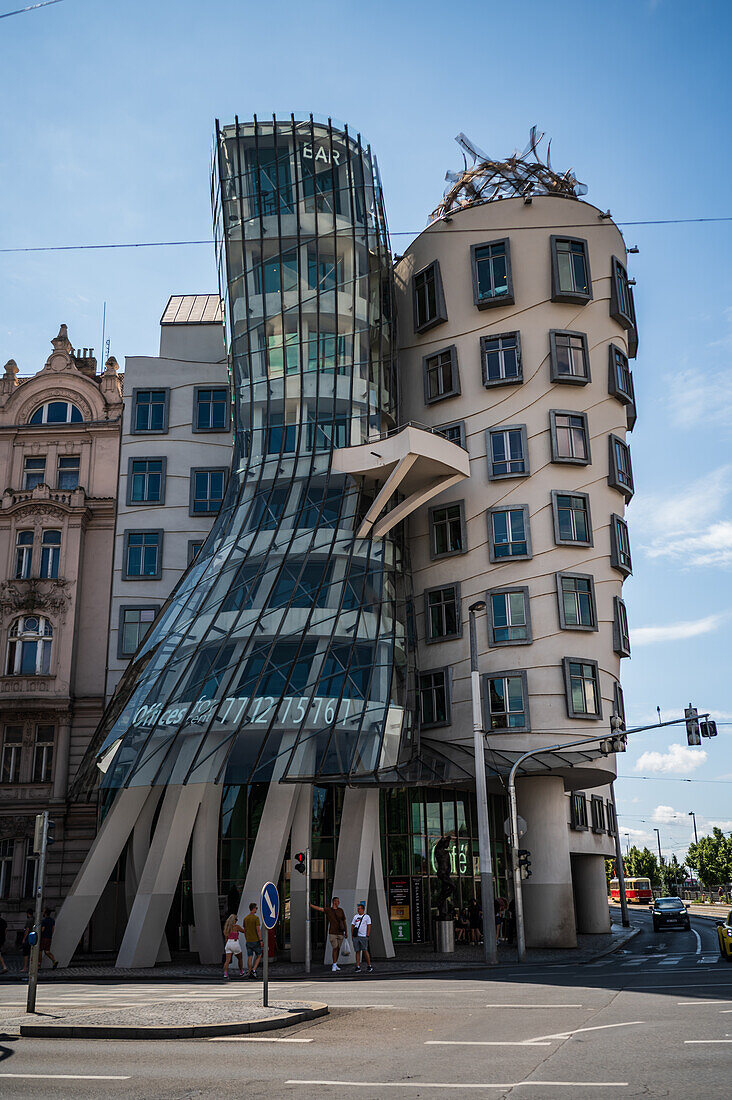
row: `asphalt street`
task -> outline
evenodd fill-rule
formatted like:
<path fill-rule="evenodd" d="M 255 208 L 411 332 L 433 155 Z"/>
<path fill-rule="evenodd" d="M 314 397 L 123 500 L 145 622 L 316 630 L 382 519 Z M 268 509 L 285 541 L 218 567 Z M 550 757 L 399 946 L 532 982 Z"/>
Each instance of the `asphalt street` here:
<path fill-rule="evenodd" d="M 261 1036 L 187 1041 L 130 1042 L 4 1039 L 0 1045 L 0 1095 L 11 1097 L 145 1097 L 166 1098 L 231 1097 L 437 1097 L 442 1095 L 556 1097 L 729 1097 L 732 1092 L 732 964 L 720 959 L 713 923 L 692 918 L 692 930 L 653 932 L 647 911 L 632 911 L 631 921 L 644 929 L 622 952 L 590 964 L 564 963 L 548 966 L 386 978 L 373 975 L 321 981 L 273 983 L 271 999 L 294 997 L 329 1002 L 332 1014 L 324 1020 Z M 253 987 L 202 982 L 161 984 L 49 984 L 39 988 L 39 1009 L 50 1014 L 62 1005 L 138 1004 L 145 999 L 256 996 Z M 0 1007 L 6 1012 L 24 1004 L 24 988 L 16 984 L 0 986 Z"/>

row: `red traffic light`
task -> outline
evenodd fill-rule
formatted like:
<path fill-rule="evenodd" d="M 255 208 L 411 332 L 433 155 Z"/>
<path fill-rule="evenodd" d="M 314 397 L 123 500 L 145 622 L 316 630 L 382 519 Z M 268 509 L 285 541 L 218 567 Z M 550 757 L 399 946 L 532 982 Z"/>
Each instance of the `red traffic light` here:
<path fill-rule="evenodd" d="M 299 852 L 294 855 L 294 869 L 303 874 L 306 874 L 306 854 L 303 852 Z"/>

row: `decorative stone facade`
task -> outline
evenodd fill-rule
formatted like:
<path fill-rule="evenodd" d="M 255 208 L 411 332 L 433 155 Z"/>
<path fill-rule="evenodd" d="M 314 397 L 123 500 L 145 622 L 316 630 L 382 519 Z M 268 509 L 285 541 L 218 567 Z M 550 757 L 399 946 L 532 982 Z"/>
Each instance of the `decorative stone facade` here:
<path fill-rule="evenodd" d="M 7 362 L 0 384 L 0 820 L 0 907 L 13 930 L 31 899 L 35 884 L 35 861 L 32 844 L 35 814 L 47 808 L 56 824 L 56 842 L 50 851 L 46 887 L 48 903 L 57 906 L 70 885 L 96 830 L 96 803 L 73 805 L 68 800 L 69 785 L 103 711 L 106 650 L 122 398 L 116 359 L 110 357 L 102 374 L 97 374 L 92 350 L 75 351 L 62 324 L 47 363 L 33 376 L 21 377 L 15 360 Z"/>

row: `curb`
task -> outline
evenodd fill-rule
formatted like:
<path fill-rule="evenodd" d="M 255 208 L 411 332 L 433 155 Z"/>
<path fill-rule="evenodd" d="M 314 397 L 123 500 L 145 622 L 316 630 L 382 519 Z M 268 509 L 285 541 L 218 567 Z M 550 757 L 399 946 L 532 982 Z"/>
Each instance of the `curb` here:
<path fill-rule="evenodd" d="M 592 956 L 588 959 L 584 961 L 583 965 L 599 960 L 617 951 L 623 947 L 629 942 L 640 934 L 643 928 L 636 927 L 630 931 L 628 935 L 619 943 L 613 944 Z"/>
<path fill-rule="evenodd" d="M 306 1009 L 292 1011 L 281 1015 L 237 1023 L 176 1026 L 134 1026 L 20 1024 L 20 1037 L 72 1039 L 104 1039 L 129 1040 L 188 1039 L 232 1035 L 242 1035 L 280 1029 L 324 1017 L 329 1013 L 328 1004 L 312 1001 Z"/>

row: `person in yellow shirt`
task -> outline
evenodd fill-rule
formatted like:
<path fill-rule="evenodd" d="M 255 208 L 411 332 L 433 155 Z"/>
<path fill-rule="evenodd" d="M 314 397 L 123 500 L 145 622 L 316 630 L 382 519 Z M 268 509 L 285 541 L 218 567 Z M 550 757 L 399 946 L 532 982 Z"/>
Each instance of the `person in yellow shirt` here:
<path fill-rule="evenodd" d="M 257 979 L 257 967 L 262 958 L 263 950 L 263 945 L 260 919 L 257 913 L 257 903 L 250 903 L 248 916 L 244 918 L 244 926 L 247 956 L 248 978 Z"/>

